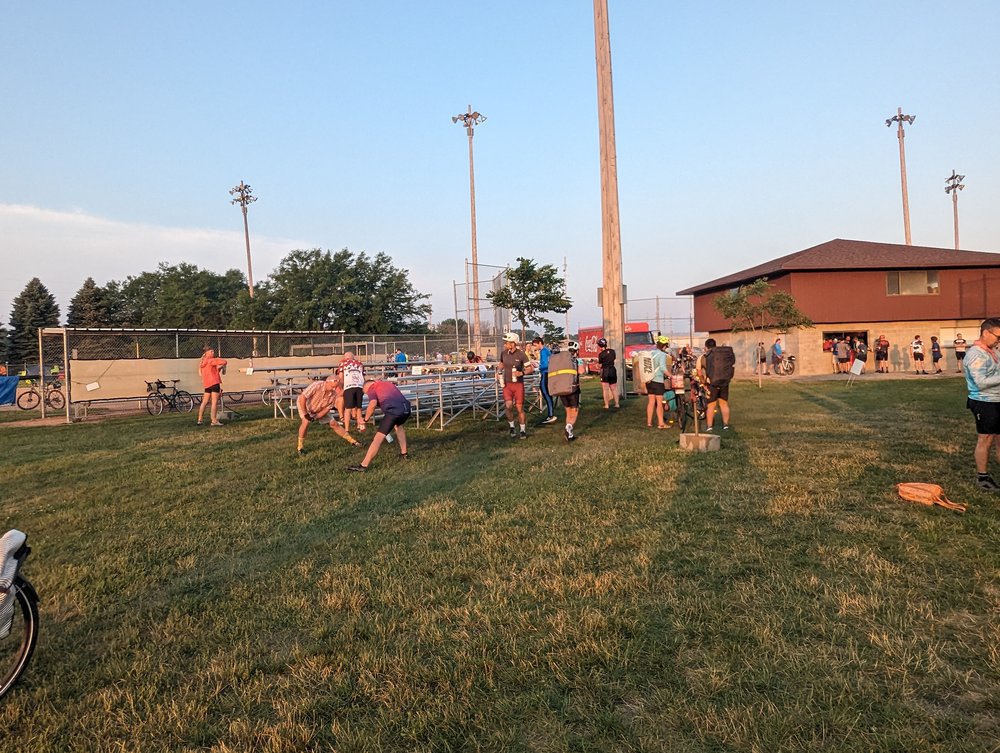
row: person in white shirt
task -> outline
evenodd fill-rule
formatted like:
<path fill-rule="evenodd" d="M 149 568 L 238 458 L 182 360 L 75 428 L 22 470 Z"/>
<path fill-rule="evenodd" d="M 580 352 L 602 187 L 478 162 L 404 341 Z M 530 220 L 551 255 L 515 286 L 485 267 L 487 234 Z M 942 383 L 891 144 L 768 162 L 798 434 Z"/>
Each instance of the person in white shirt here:
<path fill-rule="evenodd" d="M 914 362 L 915 373 L 920 374 L 925 374 L 929 373 L 924 368 L 924 345 L 918 333 L 910 345 L 911 356 Z"/>
<path fill-rule="evenodd" d="M 339 365 L 339 369 L 343 385 L 343 410 L 339 411 L 342 417 L 345 430 L 349 431 L 351 416 L 355 417 L 358 430 L 364 432 L 366 428 L 361 409 L 364 395 L 363 388 L 365 380 L 364 367 L 352 351 L 346 351 Z"/>

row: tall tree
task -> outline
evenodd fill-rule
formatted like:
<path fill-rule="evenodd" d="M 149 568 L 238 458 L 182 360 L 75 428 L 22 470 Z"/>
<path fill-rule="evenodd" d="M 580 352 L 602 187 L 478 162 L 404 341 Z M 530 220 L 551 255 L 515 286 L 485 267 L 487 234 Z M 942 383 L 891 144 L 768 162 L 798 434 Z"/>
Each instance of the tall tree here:
<path fill-rule="evenodd" d="M 566 295 L 565 280 L 559 276 L 557 268 L 550 264 L 539 266 L 533 261 L 525 258 L 517 258 L 518 265 L 507 272 L 507 284 L 498 290 L 488 292 L 487 297 L 497 307 L 510 310 L 513 316 L 521 325 L 521 337 L 523 342 L 529 322 L 540 324 L 548 331 L 555 327 L 554 323 L 543 315 L 550 313 L 565 313 L 573 303 Z"/>
<path fill-rule="evenodd" d="M 11 330 L 8 355 L 11 363 L 38 363 L 38 336 L 37 331 L 39 327 L 59 326 L 59 308 L 53 296 L 38 278 L 33 278 L 13 301 L 10 319 Z"/>
<path fill-rule="evenodd" d="M 453 318 L 447 318 L 438 323 L 437 328 L 437 332 L 441 334 L 467 334 L 469 331 L 469 326 L 466 320 L 461 318 L 457 320 Z"/>
<path fill-rule="evenodd" d="M 92 277 L 88 277 L 72 299 L 71 299 L 67 316 L 67 325 L 77 327 L 100 327 L 109 326 L 109 312 L 104 289 L 96 284 Z"/>
<path fill-rule="evenodd" d="M 749 331 L 755 333 L 753 338 L 756 342 L 758 330 L 784 332 L 796 327 L 812 327 L 812 320 L 799 310 L 793 297 L 788 292 L 777 289 L 764 276 L 751 283 L 715 297 L 712 302 L 717 311 L 730 322 L 733 331 Z M 760 375 L 758 369 L 758 380 L 760 385 Z"/>
<path fill-rule="evenodd" d="M 340 329 L 357 333 L 410 333 L 424 331 L 429 306 L 421 302 L 429 296 L 418 293 L 408 280 L 408 272 L 395 267 L 388 256 L 381 253 L 372 258 L 363 253 L 355 255 L 346 249 L 334 253 L 317 249 L 296 250 L 286 256 L 270 278 L 274 303 L 273 327 L 281 329 Z"/>
<path fill-rule="evenodd" d="M 10 334 L 6 326 L 0 325 L 0 364 L 6 364 L 9 360 L 9 336 Z"/>

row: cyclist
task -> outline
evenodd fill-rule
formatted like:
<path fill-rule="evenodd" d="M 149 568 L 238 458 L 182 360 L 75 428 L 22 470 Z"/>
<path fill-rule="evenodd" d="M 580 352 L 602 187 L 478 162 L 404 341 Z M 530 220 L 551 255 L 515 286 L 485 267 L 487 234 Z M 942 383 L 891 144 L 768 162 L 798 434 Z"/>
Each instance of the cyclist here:
<path fill-rule="evenodd" d="M 218 399 L 222 391 L 220 370 L 227 365 L 226 359 L 216 358 L 214 350 L 211 346 L 206 345 L 199 366 L 199 372 L 203 382 L 204 391 L 198 414 L 197 424 L 203 424 L 203 414 L 207 403 L 211 402 L 210 414 L 211 426 L 220 426 L 223 424 L 218 421 L 217 414 Z"/>
<path fill-rule="evenodd" d="M 657 429 L 664 429 L 670 428 L 664 420 L 663 399 L 666 392 L 665 384 L 669 365 L 667 351 L 670 342 L 668 337 L 660 335 L 656 340 L 656 349 L 653 354 L 653 372 L 650 380 L 646 382 L 646 387 L 648 399 L 647 404 L 647 426 L 652 427 L 654 412 L 657 419 Z"/>

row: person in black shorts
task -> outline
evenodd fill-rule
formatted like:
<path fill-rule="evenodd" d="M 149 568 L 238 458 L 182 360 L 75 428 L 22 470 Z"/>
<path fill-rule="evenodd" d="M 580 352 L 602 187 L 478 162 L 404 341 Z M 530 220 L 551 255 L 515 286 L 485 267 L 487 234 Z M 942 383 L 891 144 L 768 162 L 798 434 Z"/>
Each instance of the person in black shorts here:
<path fill-rule="evenodd" d="M 615 350 L 608 347 L 607 340 L 603 337 L 597 340 L 599 351 L 598 358 L 604 405 L 604 409 L 608 410 L 612 401 L 616 410 L 620 408 L 619 392 L 617 386 L 618 379 L 616 365 L 617 356 Z"/>
<path fill-rule="evenodd" d="M 567 348 L 571 355 L 573 367 L 576 372 L 572 393 L 560 397 L 566 413 L 565 437 L 568 442 L 575 442 L 574 426 L 578 418 L 580 401 L 579 370 L 579 364 L 577 358 L 579 347 L 577 341 L 569 341 Z"/>
<path fill-rule="evenodd" d="M 395 385 L 387 381 L 366 381 L 364 390 L 369 400 L 365 416 L 365 422 L 371 421 L 376 409 L 381 408 L 383 416 L 379 423 L 373 440 L 360 464 L 348 466 L 348 471 L 365 472 L 379 451 L 386 437 L 391 431 L 395 432 L 402 458 L 408 461 L 407 446 L 407 438 L 404 426 L 411 416 L 411 405 Z"/>

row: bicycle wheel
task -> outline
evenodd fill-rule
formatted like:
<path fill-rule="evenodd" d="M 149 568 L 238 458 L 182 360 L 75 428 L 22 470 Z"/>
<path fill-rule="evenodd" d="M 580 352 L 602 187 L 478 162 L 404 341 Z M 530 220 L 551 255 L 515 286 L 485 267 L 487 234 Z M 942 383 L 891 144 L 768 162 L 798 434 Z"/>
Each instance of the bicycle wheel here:
<path fill-rule="evenodd" d="M 175 396 L 175 401 L 176 409 L 180 412 L 188 413 L 193 410 L 195 402 L 193 396 L 189 393 L 180 389 Z"/>
<path fill-rule="evenodd" d="M 795 370 L 795 363 L 791 361 L 788 361 L 783 364 L 784 368 L 785 375 L 792 375 Z"/>
<path fill-rule="evenodd" d="M 153 393 L 146 397 L 146 408 L 149 414 L 153 416 L 158 416 L 164 411 L 164 405 L 167 401 L 163 396 L 158 393 Z"/>
<path fill-rule="evenodd" d="M 271 398 L 272 388 L 269 387 L 262 390 L 261 395 L 261 401 L 263 405 L 270 407 L 271 405 Z"/>
<path fill-rule="evenodd" d="M 14 597 L 13 614 L 10 618 L 0 618 L 0 634 L 6 633 L 5 637 L 0 638 L 0 698 L 4 695 L 14 684 L 28 665 L 37 641 L 39 625 L 39 618 L 36 597 L 30 584 L 18 575 L 11 588 Z M 8 620 L 11 629 L 6 630 Z"/>
<path fill-rule="evenodd" d="M 54 389 L 49 391 L 46 397 L 46 404 L 51 408 L 55 410 L 61 410 L 65 405 L 65 399 L 61 390 Z"/>
<path fill-rule="evenodd" d="M 24 410 L 32 410 L 39 407 L 41 400 L 39 393 L 33 388 L 22 393 L 17 399 L 17 403 L 18 407 Z"/>

